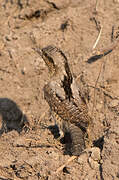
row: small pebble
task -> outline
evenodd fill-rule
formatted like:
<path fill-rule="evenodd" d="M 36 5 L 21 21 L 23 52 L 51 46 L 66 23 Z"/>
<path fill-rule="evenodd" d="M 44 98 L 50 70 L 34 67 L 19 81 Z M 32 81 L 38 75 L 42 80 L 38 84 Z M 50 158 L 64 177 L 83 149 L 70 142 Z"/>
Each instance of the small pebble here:
<path fill-rule="evenodd" d="M 101 159 L 100 154 L 100 149 L 96 147 L 92 148 L 91 158 L 95 161 L 100 161 L 100 157 Z"/>
<path fill-rule="evenodd" d="M 78 163 L 81 164 L 82 164 L 88 161 L 87 160 L 88 157 L 86 153 L 82 154 L 81 154 L 78 159 Z"/>
<path fill-rule="evenodd" d="M 116 100 L 112 100 L 110 104 L 110 107 L 115 107 L 119 105 L 119 100 L 115 99 Z"/>
<path fill-rule="evenodd" d="M 89 156 L 89 161 L 88 161 L 92 169 L 98 169 L 99 167 L 99 165 L 97 161 L 95 161 L 90 157 Z"/>

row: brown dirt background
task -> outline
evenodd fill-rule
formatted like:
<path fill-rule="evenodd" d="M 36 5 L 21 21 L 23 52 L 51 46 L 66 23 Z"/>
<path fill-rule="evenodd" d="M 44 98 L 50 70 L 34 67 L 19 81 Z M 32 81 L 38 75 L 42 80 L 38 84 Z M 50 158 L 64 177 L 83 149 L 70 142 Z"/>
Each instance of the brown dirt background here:
<path fill-rule="evenodd" d="M 39 0 L 20 0 L 1 0 L 0 3 L 0 91 L 1 97 L 6 97 L 11 99 L 18 104 L 20 108 L 26 115 L 30 124 L 30 131 L 19 134 L 14 130 L 8 133 L 4 133 L 0 138 L 0 179 L 16 179 L 31 180 L 35 179 L 54 180 L 118 180 L 119 178 L 119 46 L 109 54 L 98 60 L 90 64 L 86 62 L 91 57 L 92 48 L 96 40 L 99 33 L 94 22 L 94 18 L 99 22 L 102 27 L 102 33 L 96 49 L 107 47 L 111 42 L 112 29 L 114 28 L 114 38 L 118 37 L 119 31 L 119 0 L 98 1 L 96 14 L 95 9 L 96 0 L 89 1 L 87 0 Z M 68 59 L 72 71 L 78 82 L 83 74 L 83 79 L 89 88 L 90 92 L 90 99 L 88 103 L 89 111 L 93 119 L 94 140 L 100 140 L 98 146 L 102 149 L 94 148 L 93 154 L 102 153 L 99 159 L 94 158 L 90 151 L 89 155 L 83 154 L 78 159 L 69 163 L 64 170 L 57 174 L 53 174 L 60 166 L 67 162 L 70 156 L 63 154 L 63 144 L 57 145 L 57 141 L 51 132 L 48 127 L 54 123 L 49 114 L 49 108 L 43 97 L 43 90 L 44 84 L 48 82 L 48 71 L 42 59 L 33 49 L 35 46 L 33 38 L 35 38 L 37 45 L 43 48 L 48 45 L 52 44 L 62 49 Z M 38 10 L 47 11 L 47 15 L 43 14 L 39 18 L 34 17 L 30 19 L 25 18 Z M 67 21 L 67 27 L 62 31 L 61 25 Z M 98 80 L 94 97 L 94 89 L 97 79 Z"/>

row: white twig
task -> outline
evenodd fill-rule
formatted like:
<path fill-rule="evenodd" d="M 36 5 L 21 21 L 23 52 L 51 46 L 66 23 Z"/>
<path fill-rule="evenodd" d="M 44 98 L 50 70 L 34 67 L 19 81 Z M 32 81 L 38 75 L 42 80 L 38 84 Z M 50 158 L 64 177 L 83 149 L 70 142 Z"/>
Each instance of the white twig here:
<path fill-rule="evenodd" d="M 99 0 L 96 0 L 95 12 L 96 11 L 97 13 L 98 1 Z"/>
<path fill-rule="evenodd" d="M 96 44 L 94 44 L 92 49 L 94 50 L 96 47 L 101 35 L 102 31 L 102 25 L 99 33 L 99 34 L 95 43 Z"/>

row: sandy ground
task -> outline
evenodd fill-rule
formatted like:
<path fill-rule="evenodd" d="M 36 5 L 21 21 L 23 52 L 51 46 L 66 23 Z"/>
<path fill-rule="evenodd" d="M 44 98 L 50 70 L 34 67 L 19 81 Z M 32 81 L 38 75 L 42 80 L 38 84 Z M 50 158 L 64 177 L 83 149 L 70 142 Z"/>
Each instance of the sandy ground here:
<path fill-rule="evenodd" d="M 119 180 L 119 45 L 109 54 L 94 62 L 88 63 L 92 52 L 92 49 L 98 36 L 101 26 L 102 32 L 98 43 L 96 49 L 106 47 L 119 36 L 119 0 L 97 1 L 97 8 L 95 0 L 90 1 L 86 0 L 51 0 L 20 0 L 1 0 L 0 3 L 0 93 L 0 97 L 6 97 L 14 101 L 20 108 L 22 112 L 26 115 L 30 125 L 30 131 L 23 130 L 20 134 L 14 130 L 3 134 L 0 138 L 0 179 L 9 179 L 16 180 L 18 179 L 29 180 L 39 179 L 50 180 Z M 88 101 L 89 112 L 93 120 L 93 131 L 94 148 L 90 149 L 87 153 L 83 153 L 79 158 L 72 161 L 59 173 L 55 173 L 58 168 L 68 161 L 70 156 L 64 153 L 64 144 L 58 142 L 54 137 L 52 127 L 54 123 L 50 116 L 48 104 L 45 101 L 43 95 L 43 86 L 47 83 L 49 78 L 48 74 L 48 70 L 42 59 L 33 49 L 36 45 L 42 48 L 48 45 L 52 44 L 62 49 L 68 59 L 73 74 L 77 79 L 77 84 L 81 77 L 89 89 L 89 103 Z"/>

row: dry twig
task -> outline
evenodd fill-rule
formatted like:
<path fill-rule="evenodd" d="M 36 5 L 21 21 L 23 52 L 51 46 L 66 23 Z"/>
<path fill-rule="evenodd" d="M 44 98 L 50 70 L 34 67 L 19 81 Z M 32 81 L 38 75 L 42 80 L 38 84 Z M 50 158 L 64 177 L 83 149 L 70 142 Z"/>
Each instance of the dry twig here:
<path fill-rule="evenodd" d="M 97 10 L 99 2 L 100 1 L 96 0 L 95 10 L 97 13 Z"/>
<path fill-rule="evenodd" d="M 94 92 L 94 99 L 93 103 L 92 114 L 91 112 L 92 115 L 91 116 L 93 117 L 94 108 L 96 104 L 96 90 L 99 78 L 100 78 L 100 76 L 104 62 L 105 61 L 102 61 L 99 73 L 95 83 Z"/>
<path fill-rule="evenodd" d="M 95 44 L 94 44 L 92 49 L 95 49 L 100 38 L 102 31 L 102 25 L 101 28 L 96 41 Z"/>
<path fill-rule="evenodd" d="M 72 161 L 78 157 L 79 156 L 72 156 L 72 157 L 68 159 L 66 163 L 58 168 L 54 173 L 55 174 L 56 174 L 63 170 L 64 167 L 66 166 Z"/>

